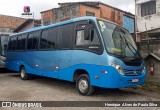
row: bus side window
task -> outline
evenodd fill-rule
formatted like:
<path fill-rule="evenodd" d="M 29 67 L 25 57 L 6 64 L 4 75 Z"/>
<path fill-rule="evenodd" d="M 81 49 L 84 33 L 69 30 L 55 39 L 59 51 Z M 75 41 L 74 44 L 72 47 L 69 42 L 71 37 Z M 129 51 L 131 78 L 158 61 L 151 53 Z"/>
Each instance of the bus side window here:
<path fill-rule="evenodd" d="M 32 39 L 33 41 L 32 37 L 33 39 L 33 34 L 31 33 L 29 33 L 27 40 L 27 48 L 28 50 L 32 49 L 33 42 Z"/>
<path fill-rule="evenodd" d="M 40 33 L 40 31 L 37 31 L 33 33 L 29 33 L 27 41 L 27 49 L 32 50 L 30 49 L 36 50 L 34 49 L 38 49 L 38 44 Z"/>
<path fill-rule="evenodd" d="M 33 39 L 32 43 L 33 41 L 32 48 L 33 49 L 38 49 L 39 38 L 40 36 L 41 31 L 37 31 L 33 33 Z"/>
<path fill-rule="evenodd" d="M 94 31 L 92 33 L 94 33 L 93 36 L 92 35 L 90 39 L 88 39 L 87 40 L 84 38 L 84 35 L 85 33 L 84 33 L 84 29 L 83 30 L 78 30 L 76 31 L 76 45 L 100 45 L 100 42 L 96 31 L 95 28 L 91 28 L 89 31 L 90 31 L 91 34 L 91 31 Z M 92 38 L 92 39 L 91 39 Z"/>
<path fill-rule="evenodd" d="M 25 35 L 22 35 L 21 43 L 21 47 L 20 50 L 25 50 L 26 42 L 26 40 L 27 34 L 23 34 Z"/>
<path fill-rule="evenodd" d="M 57 31 L 57 27 L 49 29 L 48 34 L 48 38 L 47 49 L 55 49 L 56 45 Z"/>
<path fill-rule="evenodd" d="M 17 41 L 17 50 L 20 50 L 21 48 L 21 36 L 18 36 Z"/>
<path fill-rule="evenodd" d="M 84 39 L 84 30 L 80 30 L 76 31 L 76 45 L 87 44 L 85 43 L 86 41 Z"/>
<path fill-rule="evenodd" d="M 8 51 L 12 50 L 11 49 L 11 39 L 9 39 L 8 47 Z"/>
<path fill-rule="evenodd" d="M 64 25 L 62 27 L 62 33 L 61 44 L 60 45 L 62 46 L 59 46 L 63 49 L 71 49 L 73 44 L 73 40 L 74 30 L 74 23 L 70 24 Z"/>
<path fill-rule="evenodd" d="M 9 50 L 16 50 L 16 48 L 17 36 L 12 36 L 14 37 L 11 37 L 9 45 Z"/>
<path fill-rule="evenodd" d="M 48 30 L 43 30 L 45 31 L 42 31 L 40 42 L 40 49 L 46 49 L 47 47 L 47 42 L 48 34 Z"/>
<path fill-rule="evenodd" d="M 0 55 L 2 55 L 2 46 L 1 41 L 2 43 L 1 39 L 1 35 L 0 37 Z"/>

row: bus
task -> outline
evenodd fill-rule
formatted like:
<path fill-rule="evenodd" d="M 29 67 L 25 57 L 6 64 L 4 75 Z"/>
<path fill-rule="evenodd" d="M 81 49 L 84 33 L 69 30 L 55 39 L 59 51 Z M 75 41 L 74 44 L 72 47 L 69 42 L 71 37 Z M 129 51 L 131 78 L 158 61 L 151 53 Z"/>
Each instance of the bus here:
<path fill-rule="evenodd" d="M 6 54 L 9 40 L 9 35 L 11 34 L 7 33 L 0 33 L 0 68 L 4 68 L 5 66 Z"/>
<path fill-rule="evenodd" d="M 95 87 L 110 88 L 116 89 L 140 85 L 144 83 L 146 72 L 143 59 L 142 58 L 137 50 L 137 47 L 130 33 L 124 28 L 116 24 L 106 20 L 94 17 L 79 17 L 81 18 L 76 18 L 66 21 L 46 26 L 31 29 L 24 32 L 19 33 L 15 34 L 10 37 L 9 45 L 7 53 L 6 62 L 6 68 L 12 70 L 19 72 L 22 80 L 26 80 L 30 79 L 31 75 L 36 75 L 59 79 L 74 82 L 76 82 L 76 88 L 79 93 L 80 94 L 85 96 L 90 95 L 95 91 Z"/>

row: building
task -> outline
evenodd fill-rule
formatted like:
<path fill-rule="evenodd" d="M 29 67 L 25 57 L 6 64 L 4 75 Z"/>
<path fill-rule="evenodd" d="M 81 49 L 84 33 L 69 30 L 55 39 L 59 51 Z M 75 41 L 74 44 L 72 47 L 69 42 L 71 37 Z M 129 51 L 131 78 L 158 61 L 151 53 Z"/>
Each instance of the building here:
<path fill-rule="evenodd" d="M 33 22 L 33 19 L 27 19 L 27 20 L 16 28 L 13 32 L 17 33 L 20 32 L 24 31 L 28 29 L 30 29 L 36 27 L 41 26 L 41 20 L 34 20 Z"/>
<path fill-rule="evenodd" d="M 139 50 L 143 58 L 145 58 L 145 60 L 147 71 L 147 81 L 156 82 L 160 81 L 160 60 L 160 21 L 160 0 L 136 0 L 136 19 L 137 31 L 136 29 L 137 35 L 137 42 Z M 151 75 L 151 66 L 153 66 L 154 64 L 154 75 Z"/>
<path fill-rule="evenodd" d="M 132 14 L 128 12 L 126 12 L 122 10 L 108 5 L 100 2 L 68 2 L 66 3 L 59 3 L 58 2 L 59 6 L 58 8 L 55 8 L 41 12 L 41 21 L 43 25 L 47 25 L 63 21 L 74 18 L 78 17 L 87 16 L 94 16 L 96 17 L 105 19 L 116 23 L 120 25 L 125 27 L 126 28 L 131 32 L 129 33 L 133 33 L 135 32 L 134 23 L 135 25 L 134 20 L 135 16 Z"/>
<path fill-rule="evenodd" d="M 138 36 L 137 37 L 137 41 L 139 42 L 151 39 L 159 39 L 160 31 L 160 22 L 157 21 L 160 21 L 160 0 L 136 0 L 136 12 L 137 20 L 136 18 L 137 24 L 137 32 Z"/>
<path fill-rule="evenodd" d="M 0 14 L 0 33 L 12 33 L 13 31 L 14 30 L 20 25 L 26 21 L 27 20 L 23 18 L 15 17 L 11 16 L 3 15 Z"/>
<path fill-rule="evenodd" d="M 147 55 L 151 53 L 158 54 L 158 51 L 160 51 L 160 21 L 160 0 L 136 0 L 136 14 L 137 34 L 137 42 L 140 42 L 139 47 L 141 51 L 142 56 L 144 57 L 149 56 Z"/>

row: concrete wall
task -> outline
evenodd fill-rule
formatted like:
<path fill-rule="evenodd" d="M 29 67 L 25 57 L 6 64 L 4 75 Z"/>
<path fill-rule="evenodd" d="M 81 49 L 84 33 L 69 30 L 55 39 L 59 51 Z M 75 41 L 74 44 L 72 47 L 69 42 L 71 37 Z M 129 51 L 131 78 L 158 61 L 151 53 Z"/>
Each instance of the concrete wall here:
<path fill-rule="evenodd" d="M 15 17 L 10 16 L 0 15 L 0 27 L 2 32 L 2 28 L 5 29 L 10 29 L 7 31 L 15 29 L 19 26 L 26 21 L 26 19 Z"/>
<path fill-rule="evenodd" d="M 7 33 L 11 33 L 15 30 L 14 29 L 6 28 L 0 28 L 0 33 L 3 32 Z"/>
<path fill-rule="evenodd" d="M 145 66 L 147 70 L 146 82 L 147 81 L 157 83 L 157 82 L 160 83 L 160 61 L 154 58 L 155 57 L 147 57 L 150 53 L 153 53 L 160 56 L 160 47 L 159 49 L 160 45 L 160 41 L 158 41 L 150 40 L 149 42 L 147 41 L 138 43 L 138 45 L 137 45 L 140 51 L 140 55 L 141 54 L 143 58 L 147 58 L 146 57 L 148 58 L 146 59 L 145 60 Z M 151 75 L 150 72 L 150 65 L 151 63 L 154 64 L 154 75 Z"/>
<path fill-rule="evenodd" d="M 155 28 L 160 28 L 160 21 L 159 23 L 160 19 L 160 0 L 156 0 L 156 14 L 146 16 L 142 17 L 141 16 L 141 4 L 148 1 L 152 1 L 150 0 L 137 0 L 136 10 L 137 16 L 137 24 L 138 32 L 142 32 L 148 30 L 157 29 Z"/>
<path fill-rule="evenodd" d="M 143 42 L 145 41 L 138 43 L 137 44 L 138 48 L 140 52 L 140 53 L 144 59 L 147 55 L 148 57 L 148 54 L 152 53 L 156 54 L 160 54 L 160 41 L 150 40 L 149 42 L 147 41 Z"/>
<path fill-rule="evenodd" d="M 53 23 L 61 22 L 62 21 L 75 18 L 80 16 L 80 12 L 79 11 L 80 7 L 77 3 L 77 5 L 71 5 L 58 8 L 53 9 L 53 14 L 54 16 Z"/>
<path fill-rule="evenodd" d="M 152 57 L 150 57 L 146 59 L 145 62 L 145 66 L 147 70 L 146 81 L 157 83 L 159 83 L 160 85 L 160 61 L 159 61 L 156 59 Z M 155 74 L 151 75 L 150 70 L 150 65 L 151 63 L 154 64 L 154 73 Z"/>

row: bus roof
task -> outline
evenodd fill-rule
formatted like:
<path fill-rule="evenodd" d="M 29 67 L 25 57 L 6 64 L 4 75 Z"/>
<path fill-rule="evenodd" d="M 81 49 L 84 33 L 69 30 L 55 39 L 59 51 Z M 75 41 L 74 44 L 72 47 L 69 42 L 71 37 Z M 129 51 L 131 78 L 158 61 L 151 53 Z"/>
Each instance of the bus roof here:
<path fill-rule="evenodd" d="M 65 21 L 56 23 L 57 24 L 52 24 L 47 26 L 43 26 L 37 27 L 30 29 L 27 30 L 19 33 L 13 34 L 11 36 L 22 34 L 29 33 L 27 32 L 32 32 L 40 30 L 49 28 L 63 25 L 67 24 L 72 23 L 83 20 L 93 20 L 93 21 L 97 19 L 103 20 L 109 22 L 113 24 L 118 25 L 118 24 L 112 22 L 104 19 L 90 16 L 86 16 L 84 17 L 80 17 Z M 121 27 L 120 24 L 119 26 Z"/>

